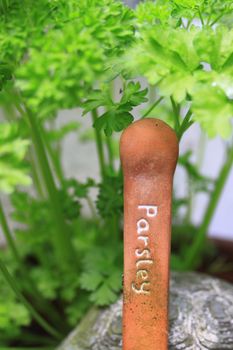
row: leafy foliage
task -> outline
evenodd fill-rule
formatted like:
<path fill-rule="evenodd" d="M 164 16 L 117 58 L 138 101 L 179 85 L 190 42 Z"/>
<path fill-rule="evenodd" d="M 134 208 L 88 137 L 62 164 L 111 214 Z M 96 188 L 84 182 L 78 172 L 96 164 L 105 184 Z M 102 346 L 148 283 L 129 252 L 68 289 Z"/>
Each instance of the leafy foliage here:
<path fill-rule="evenodd" d="M 16 85 L 22 92 L 30 108 L 38 113 L 43 117 L 53 116 L 61 108 L 71 108 L 77 106 L 93 82 L 102 76 L 108 67 L 108 61 L 109 57 L 120 54 L 132 40 L 133 28 L 132 24 L 133 18 L 132 11 L 118 2 L 113 2 L 108 0 L 85 2 L 87 1 L 69 1 L 69 5 L 64 1 L 57 2 L 56 0 L 50 1 L 44 0 L 35 5 L 32 1 L 22 3 L 16 0 L 6 20 L 1 22 L 3 35 L 7 35 L 1 40 L 0 51 L 5 62 L 13 62 L 12 72 L 16 77 Z M 101 11 L 104 5 L 106 11 Z"/>
<path fill-rule="evenodd" d="M 4 205 L 0 205 L 0 221 L 3 232 L 8 242 L 8 248 L 0 254 L 15 288 L 10 288 L 0 272 L 0 320 L 1 346 L 36 347 L 51 344 L 55 346 L 82 317 L 91 305 L 105 306 L 115 301 L 122 289 L 122 234 L 123 188 L 122 173 L 118 163 L 119 153 L 117 132 L 124 130 L 134 119 L 134 107 L 144 107 L 148 97 L 149 105 L 142 117 L 154 116 L 154 110 L 174 128 L 180 140 L 195 120 L 210 137 L 219 135 L 225 138 L 231 136 L 230 122 L 233 114 L 232 90 L 233 68 L 233 31 L 231 17 L 233 9 L 231 0 L 172 0 L 142 1 L 134 11 L 116 0 L 13 0 L 0 2 L 0 103 L 4 113 L 4 123 L 0 123 L 0 190 L 8 194 L 12 209 L 11 220 L 16 223 L 14 231 L 9 224 Z M 233 162 L 232 145 L 226 148 L 226 161 L 217 180 L 206 178 L 190 152 L 180 155 L 179 164 L 189 178 L 189 195 L 174 199 L 173 209 L 175 214 L 172 263 L 175 268 L 180 269 L 199 267 L 208 251 L 214 260 L 214 253 L 204 242 L 204 237 L 213 213 L 212 203 L 216 204 Z M 83 183 L 77 178 L 67 178 L 63 168 L 62 149 L 63 140 L 70 133 L 81 133 L 86 142 L 95 140 L 100 170 L 100 180 L 87 178 Z M 91 115 L 93 127 L 83 131 L 81 121 L 70 121 L 59 127 L 55 119 L 59 110 L 80 107 L 83 115 Z M 210 202 L 200 227 L 194 227 L 190 217 L 193 195 L 204 191 Z M 193 257 L 198 256 L 200 264 L 186 265 L 184 250 L 192 251 L 193 246 L 197 247 Z M 148 88 L 143 88 L 136 78 L 140 75 L 149 80 Z M 113 96 L 113 87 L 121 88 L 119 97 Z M 15 290 L 19 291 L 27 304 L 21 304 Z M 22 186 L 34 184 L 27 192 Z M 196 238 L 203 246 L 192 244 Z M 59 334 L 61 339 L 55 339 L 55 334 Z M 86 216 L 88 209 L 91 219 Z"/>
<path fill-rule="evenodd" d="M 99 305 L 106 305 L 115 300 L 121 288 L 121 277 L 119 282 L 117 276 L 121 276 L 121 265 L 116 263 L 119 259 L 121 252 L 121 244 L 115 251 L 115 255 L 112 255 L 111 241 L 106 244 L 104 248 L 98 246 L 97 242 L 102 228 L 98 231 L 96 227 L 96 223 L 86 219 L 81 219 L 77 204 L 78 203 L 70 202 L 70 209 L 64 211 L 65 217 L 68 221 L 73 220 L 72 223 L 75 233 L 72 239 L 77 257 L 83 257 L 80 262 L 75 268 L 61 269 L 55 263 L 51 239 L 54 234 L 55 227 L 50 215 L 45 201 L 41 202 L 33 198 L 27 193 L 17 192 L 12 195 L 12 204 L 14 205 L 13 218 L 19 223 L 26 226 L 16 230 L 17 240 L 19 246 L 24 260 L 27 265 L 27 273 L 34 285 L 42 296 L 48 300 L 55 302 L 57 300 L 63 302 L 70 326 L 76 324 L 89 305 L 90 301 Z M 88 193 L 88 188 L 93 185 L 93 181 L 89 180 L 86 184 L 80 184 L 74 180 L 68 180 L 65 188 L 75 196 L 79 198 L 85 198 Z M 94 286 L 95 281 L 91 282 L 90 288 L 87 287 L 88 279 L 91 280 L 93 275 L 97 275 L 101 271 L 101 279 L 98 285 Z M 64 208 L 66 210 L 66 202 L 63 200 Z M 7 324 L 4 333 L 9 329 Z M 31 319 L 28 314 L 28 324 Z M 71 216 L 70 212 L 77 213 Z M 91 297 L 89 303 L 87 297 Z M 91 248 L 93 251 L 87 251 Z"/>
<path fill-rule="evenodd" d="M 194 93 L 193 110 L 195 114 L 195 118 L 202 126 L 206 130 L 208 130 L 209 137 L 214 137 L 217 133 L 223 137 L 228 138 L 232 135 L 231 127 L 229 121 L 231 120 L 233 113 L 233 106 L 232 101 L 228 99 L 226 95 L 222 89 L 217 87 L 200 87 L 200 89 Z M 203 96 L 206 96 L 204 101 Z M 213 119 L 213 115 L 215 116 Z"/>
<path fill-rule="evenodd" d="M 12 124 L 2 123 L 0 126 L 0 190 L 8 193 L 12 192 L 16 185 L 29 185 L 31 182 L 31 180 L 27 173 L 27 167 L 25 162 L 23 162 L 26 153 L 28 148 L 29 144 L 28 140 L 22 139 L 19 133 L 18 126 L 16 123 Z"/>
<path fill-rule="evenodd" d="M 193 100 L 193 107 L 194 119 L 199 122 L 205 131 L 212 137 L 218 134 L 225 138 L 231 134 L 229 121 L 233 115 L 231 86 L 232 82 L 232 29 L 219 24 L 216 29 L 209 24 L 211 16 L 219 17 L 232 10 L 231 2 L 214 2 L 202 1 L 168 1 L 163 3 L 159 2 L 146 2 L 139 6 L 136 13 L 141 24 L 138 31 L 138 38 L 131 52 L 127 52 L 126 67 L 133 70 L 133 74 L 142 74 L 148 79 L 149 83 L 158 86 L 162 96 L 172 96 L 177 103 Z M 192 19 L 200 16 L 204 25 L 200 28 Z M 190 18 L 186 25 L 182 24 L 183 16 Z M 174 25 L 174 19 L 179 25 Z M 205 97 L 208 90 L 208 98 Z M 209 12 L 212 7 L 213 11 Z"/>
<path fill-rule="evenodd" d="M 0 298 L 0 320 L 1 340 L 10 336 L 17 336 L 20 332 L 20 327 L 27 327 L 30 323 L 30 316 L 28 311 L 17 299 L 12 291 L 6 283 L 1 273 L 0 275 L 0 291 L 1 289 Z M 12 271 L 16 270 L 15 264 L 7 253 L 4 253 L 5 260 L 11 267 Z"/>
<path fill-rule="evenodd" d="M 113 102 L 111 98 L 107 92 L 102 92 L 101 90 L 97 90 L 93 92 L 91 98 L 87 100 L 83 103 L 84 112 L 82 113 L 84 114 L 98 107 L 104 106 L 108 111 L 104 113 L 95 121 L 94 126 L 98 130 L 103 130 L 107 136 L 111 136 L 114 131 L 119 132 L 126 128 L 134 119 L 133 115 L 130 112 L 134 107 L 139 105 L 147 100 L 146 96 L 148 91 L 147 89 L 140 90 L 140 83 L 131 81 L 125 87 L 122 93 L 122 96 L 119 102 Z"/>
<path fill-rule="evenodd" d="M 90 292 L 90 300 L 96 304 L 102 306 L 107 305 L 116 301 L 118 293 L 119 293 L 122 287 L 121 281 L 122 281 L 121 274 L 122 276 L 122 266 L 118 264 L 119 257 L 111 251 L 104 248 L 95 249 L 86 255 L 84 261 L 85 270 L 81 276 L 81 280 L 80 280 L 82 288 Z"/>
<path fill-rule="evenodd" d="M 108 218 L 116 214 L 121 215 L 123 210 L 123 185 L 122 176 L 117 175 L 113 176 L 109 175 L 105 180 L 104 183 L 100 184 L 99 187 L 100 188 L 98 196 L 96 205 L 101 217 L 106 218 Z"/>
<path fill-rule="evenodd" d="M 205 176 L 200 173 L 198 167 L 194 165 L 190 158 L 191 158 L 192 154 L 190 151 L 186 152 L 186 153 L 179 157 L 179 164 L 183 167 L 184 167 L 186 171 L 190 181 L 193 183 L 194 187 L 193 191 L 202 192 L 210 192 L 212 188 L 213 183 L 213 179 L 210 178 Z M 186 203 L 181 201 L 179 205 Z"/>

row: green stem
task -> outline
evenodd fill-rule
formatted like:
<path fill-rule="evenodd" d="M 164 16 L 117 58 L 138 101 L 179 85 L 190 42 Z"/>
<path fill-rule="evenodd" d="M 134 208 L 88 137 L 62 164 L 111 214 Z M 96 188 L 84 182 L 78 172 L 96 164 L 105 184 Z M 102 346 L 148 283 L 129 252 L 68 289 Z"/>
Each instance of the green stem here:
<path fill-rule="evenodd" d="M 47 192 L 49 197 L 51 209 L 55 222 L 56 228 L 56 235 L 54 238 L 55 251 L 57 254 L 58 261 L 60 266 L 64 262 L 68 263 L 69 260 L 74 256 L 71 243 L 69 239 L 68 232 L 68 228 L 64 220 L 63 215 L 62 208 L 60 203 L 60 199 L 58 193 L 49 164 L 40 131 L 36 118 L 32 115 L 31 111 L 26 108 L 26 114 L 30 126 L 33 142 L 37 153 L 38 159 L 42 172 L 43 178 Z"/>
<path fill-rule="evenodd" d="M 191 26 L 193 19 L 194 21 L 195 16 L 194 16 L 191 18 L 190 19 L 187 24 L 186 30 L 188 30 L 190 28 L 190 24 Z"/>
<path fill-rule="evenodd" d="M 212 21 L 210 25 L 211 27 L 215 24 L 222 18 L 224 14 L 220 14 L 219 16 L 214 19 L 216 20 L 213 20 L 213 23 Z"/>
<path fill-rule="evenodd" d="M 201 130 L 199 139 L 198 143 L 197 158 L 196 165 L 199 172 L 200 173 L 201 173 L 204 160 L 206 147 L 206 137 L 203 131 Z M 192 212 L 195 212 L 196 208 L 196 206 L 197 198 L 194 196 L 192 208 Z"/>
<path fill-rule="evenodd" d="M 32 316 L 43 329 L 49 334 L 58 339 L 60 339 L 60 335 L 54 327 L 52 326 L 44 319 L 42 317 L 33 307 L 22 294 L 14 280 L 14 279 L 8 271 L 5 265 L 1 259 L 0 260 L 0 269 L 5 279 L 12 290 L 20 301 L 28 310 Z"/>
<path fill-rule="evenodd" d="M 179 141 L 180 141 L 183 135 L 186 131 L 193 123 L 193 121 L 191 121 L 192 113 L 190 109 L 186 114 L 181 124 L 181 125 L 178 126 L 178 123 L 177 126 L 178 128 L 179 126 L 178 133 L 178 137 Z"/>
<path fill-rule="evenodd" d="M 179 136 L 180 125 L 179 116 L 179 109 L 178 104 L 177 106 L 172 96 L 170 96 L 170 98 L 174 114 L 175 120 L 175 131 L 176 131 L 178 138 Z"/>
<path fill-rule="evenodd" d="M 15 242 L 12 235 L 11 231 L 8 224 L 4 210 L 1 201 L 0 203 L 0 220 L 4 235 L 6 239 L 8 245 L 11 250 L 14 257 L 17 262 L 21 265 L 21 261 L 20 256 L 16 247 Z"/>
<path fill-rule="evenodd" d="M 96 212 L 95 206 L 92 200 L 88 195 L 86 198 L 86 200 L 88 205 L 93 219 L 97 219 L 98 216 Z"/>
<path fill-rule="evenodd" d="M 104 156 L 103 143 L 102 138 L 101 131 L 97 130 L 97 128 L 94 128 L 95 132 L 96 143 L 98 156 L 100 169 L 102 178 L 106 177 L 105 176 L 105 163 Z M 95 123 L 98 117 L 97 111 L 96 110 L 92 110 L 91 115 L 92 113 L 92 118 L 93 124 Z"/>
<path fill-rule="evenodd" d="M 215 187 L 212 194 L 210 200 L 209 198 L 209 203 L 205 212 L 203 220 L 201 225 L 197 233 L 193 243 L 189 249 L 187 249 L 185 257 L 184 265 L 185 269 L 192 269 L 198 267 L 200 260 L 203 247 L 206 238 L 206 234 L 214 214 L 221 195 L 225 184 L 233 164 L 233 148 L 232 146 L 228 153 L 226 162 L 224 164 L 215 183 Z"/>
<path fill-rule="evenodd" d="M 159 99 L 154 102 L 142 116 L 141 119 L 142 119 L 146 118 L 155 107 L 164 99 L 164 97 L 160 97 Z"/>
<path fill-rule="evenodd" d="M 193 207 L 193 194 L 192 181 L 189 177 L 188 179 L 188 195 L 187 210 L 185 218 L 185 223 L 186 221 L 187 225 L 189 225 L 192 219 Z"/>
<path fill-rule="evenodd" d="M 200 9 L 198 9 L 198 13 L 202 24 L 202 26 L 204 26 L 204 22 Z"/>
<path fill-rule="evenodd" d="M 149 97 L 148 101 L 150 105 L 153 104 L 156 99 L 156 94 L 157 96 L 156 91 L 156 87 L 153 85 L 149 85 Z"/>
<path fill-rule="evenodd" d="M 31 149 L 29 151 L 29 157 L 31 172 L 32 177 L 34 186 L 36 190 L 39 197 L 42 198 L 44 197 L 44 193 L 42 183 L 41 185 L 40 177 L 37 170 L 36 169 L 36 162 L 35 155 L 34 157 L 32 146 Z"/>
<path fill-rule="evenodd" d="M 56 173 L 57 177 L 58 181 L 59 179 L 60 184 L 63 182 L 64 178 L 64 176 L 60 162 L 51 145 L 50 142 L 47 137 L 46 132 L 42 126 L 41 128 L 43 140 L 48 152 L 50 158 L 52 162 L 52 165 Z"/>
<path fill-rule="evenodd" d="M 114 171 L 114 156 L 112 142 L 111 136 L 106 136 L 106 142 L 108 154 L 109 161 L 109 165 L 111 170 Z"/>
<path fill-rule="evenodd" d="M 204 160 L 205 154 L 206 143 L 207 141 L 205 133 L 201 130 L 198 144 L 197 161 L 197 166 L 199 170 L 202 168 Z"/>

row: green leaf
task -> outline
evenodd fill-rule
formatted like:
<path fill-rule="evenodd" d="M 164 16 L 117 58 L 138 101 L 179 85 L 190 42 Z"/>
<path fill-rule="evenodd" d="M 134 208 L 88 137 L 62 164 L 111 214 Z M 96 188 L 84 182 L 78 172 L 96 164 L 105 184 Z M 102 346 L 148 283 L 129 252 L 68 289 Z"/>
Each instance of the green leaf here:
<path fill-rule="evenodd" d="M 163 79 L 161 83 L 159 84 L 159 88 L 163 96 L 170 96 L 172 95 L 175 101 L 179 103 L 180 103 L 185 100 L 188 93 L 191 94 L 196 81 L 194 76 L 190 74 L 180 73 L 182 72 L 176 72 L 178 73 L 171 74 Z"/>
<path fill-rule="evenodd" d="M 157 60 L 159 64 L 164 64 L 168 66 L 168 67 L 172 67 L 171 66 L 177 69 L 186 70 L 187 68 L 186 64 L 185 63 L 178 52 L 170 50 L 170 49 L 161 45 L 158 41 L 151 37 L 150 40 L 151 45 L 156 53 L 157 57 Z"/>
<path fill-rule="evenodd" d="M 90 300 L 97 305 L 101 306 L 105 306 L 115 302 L 117 299 L 117 294 L 115 294 L 113 290 L 109 288 L 107 284 L 102 284 L 102 286 L 90 295 Z"/>
<path fill-rule="evenodd" d="M 22 185 L 27 186 L 31 184 L 31 180 L 27 173 L 27 167 L 24 161 L 25 156 L 29 145 L 28 141 L 23 139 L 19 136 L 18 127 L 17 123 L 13 124 L 2 123 L 0 126 L 0 190 L 7 193 L 11 193 L 17 185 Z"/>
<path fill-rule="evenodd" d="M 191 180 L 192 181 L 195 192 L 211 192 L 214 181 L 212 178 L 203 175 L 198 168 L 198 166 L 191 161 L 192 152 L 190 151 L 189 151 L 179 157 L 179 163 L 186 171 L 188 176 Z M 178 204 L 182 204 L 182 202 Z"/>
<path fill-rule="evenodd" d="M 93 126 L 99 130 L 103 129 L 106 135 L 107 136 L 108 136 L 112 135 L 113 131 L 120 131 L 127 127 L 128 125 L 132 123 L 134 119 L 132 115 L 130 113 L 126 112 L 121 113 L 113 112 L 106 112 L 100 117 L 96 120 Z"/>
<path fill-rule="evenodd" d="M 66 314 L 68 318 L 69 324 L 73 327 L 75 327 L 77 324 L 83 317 L 87 312 L 90 306 L 90 302 L 89 301 L 86 297 L 86 292 L 80 293 L 80 290 L 77 296 L 76 294 L 76 299 L 73 300 L 71 304 L 66 307 Z"/>
<path fill-rule="evenodd" d="M 148 94 L 148 89 L 146 88 L 142 90 L 140 90 L 141 86 L 139 82 L 136 82 L 130 81 L 126 86 L 123 92 L 123 95 L 121 99 L 119 109 L 124 109 L 124 105 L 126 104 L 130 104 L 131 108 L 133 106 L 137 106 L 147 101 L 146 95 Z"/>
<path fill-rule="evenodd" d="M 116 264 L 119 259 L 116 247 L 113 254 L 113 247 L 111 246 L 99 247 L 97 246 L 85 256 L 83 263 L 84 269 L 85 269 L 81 277 L 81 285 L 83 289 L 90 292 L 90 300 L 95 304 L 101 306 L 107 305 L 114 302 L 119 294 L 122 288 L 122 280 L 121 273 L 122 275 L 121 267 Z"/>
<path fill-rule="evenodd" d="M 108 92 L 103 88 L 103 90 L 92 90 L 90 93 L 90 95 L 89 99 L 85 100 L 82 104 L 83 111 L 82 115 L 84 115 L 101 106 L 105 106 L 112 103 L 112 101 L 110 100 Z"/>
<path fill-rule="evenodd" d="M 113 291 L 118 293 L 122 288 L 122 272 L 119 270 L 115 270 L 117 271 L 113 271 L 113 272 L 106 281 L 106 283 Z"/>
<path fill-rule="evenodd" d="M 202 30 L 197 32 L 193 41 L 194 47 L 199 57 L 199 61 L 202 62 L 206 62 L 210 64 L 212 68 L 217 69 L 221 63 L 220 59 L 221 55 L 220 49 L 222 38 L 222 31 L 217 29 L 218 30 L 214 31 L 210 28 L 203 28 Z"/>
<path fill-rule="evenodd" d="M 59 286 L 59 282 L 58 280 L 53 278 L 54 276 L 48 270 L 38 267 L 39 268 L 34 268 L 32 273 L 31 275 L 38 289 L 45 298 L 49 300 L 51 299 L 55 299 L 55 298 L 57 294 L 57 290 Z"/>
<path fill-rule="evenodd" d="M 100 284 L 103 280 L 103 277 L 99 272 L 95 271 L 91 271 L 89 272 L 83 273 L 80 278 L 80 284 L 82 288 L 88 291 L 94 291 L 98 288 Z"/>
<path fill-rule="evenodd" d="M 230 120 L 233 115 L 233 104 L 231 100 L 229 100 L 221 88 L 217 87 L 209 86 L 200 86 L 193 94 L 193 104 L 192 109 L 194 113 L 194 119 L 199 122 L 201 126 L 207 133 L 210 137 L 214 137 L 219 134 L 222 138 L 227 138 L 231 135 L 232 131 Z"/>
<path fill-rule="evenodd" d="M 110 218 L 116 215 L 116 214 L 121 215 L 123 211 L 123 183 L 122 176 L 116 175 L 112 176 L 106 176 L 105 181 L 99 185 L 99 191 L 96 204 L 99 214 L 104 218 Z"/>
<path fill-rule="evenodd" d="M 96 128 L 99 130 L 103 129 L 106 135 L 109 136 L 115 131 L 118 132 L 124 129 L 133 122 L 134 119 L 132 114 L 128 113 L 136 106 L 147 101 L 146 96 L 148 92 L 148 89 L 139 90 L 141 87 L 139 82 L 130 81 L 126 85 L 121 98 L 120 102 L 115 103 L 110 99 L 108 94 L 102 95 L 98 92 L 99 99 L 98 106 L 104 106 L 109 110 L 103 114 L 95 121 L 94 126 Z M 92 100 L 87 101 L 88 108 L 93 107 Z"/>
<path fill-rule="evenodd" d="M 12 340 L 14 336 L 20 334 L 20 327 L 25 327 L 29 325 L 31 321 L 31 316 L 28 311 L 24 305 L 20 304 L 15 295 L 12 291 L 9 286 L 5 281 L 2 274 L 0 274 L 0 322 L 1 342 L 4 338 L 4 336 L 10 336 Z M 7 264 L 10 268 L 11 271 L 15 273 L 15 263 L 12 259 L 8 257 L 7 251 L 2 251 L 2 255 Z"/>
<path fill-rule="evenodd" d="M 142 32 L 142 40 L 136 42 L 133 48 L 130 50 L 125 64 L 128 69 L 133 70 L 134 75 L 141 74 L 145 75 L 149 82 L 153 85 L 162 83 L 163 79 L 167 78 L 169 82 L 165 85 L 175 84 L 176 76 L 191 80 L 193 71 L 199 67 L 200 63 L 193 47 L 193 40 L 195 36 L 195 31 L 187 31 L 183 29 L 166 28 L 157 25 L 143 31 Z M 171 78 L 174 74 L 174 80 Z"/>
<path fill-rule="evenodd" d="M 153 25 L 153 24 L 157 23 L 166 24 L 169 20 L 170 16 L 171 18 L 172 7 L 171 3 L 168 1 L 160 0 L 155 1 L 144 1 L 139 3 L 136 9 L 136 14 L 139 25 L 143 25 L 144 23 Z"/>

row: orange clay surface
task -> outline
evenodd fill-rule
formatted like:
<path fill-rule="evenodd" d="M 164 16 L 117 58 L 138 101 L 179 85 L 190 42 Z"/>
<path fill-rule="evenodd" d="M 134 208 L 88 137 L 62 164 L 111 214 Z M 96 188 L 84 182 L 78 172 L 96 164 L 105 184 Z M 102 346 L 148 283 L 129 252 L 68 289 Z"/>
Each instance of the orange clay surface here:
<path fill-rule="evenodd" d="M 177 161 L 178 153 L 178 142 L 174 131 L 166 124 L 158 119 L 144 119 L 131 124 L 122 134 L 120 145 L 120 150 L 124 176 L 124 295 L 123 318 L 123 350 L 168 350 L 168 304 L 169 282 L 169 266 L 171 223 L 171 204 L 173 176 Z"/>

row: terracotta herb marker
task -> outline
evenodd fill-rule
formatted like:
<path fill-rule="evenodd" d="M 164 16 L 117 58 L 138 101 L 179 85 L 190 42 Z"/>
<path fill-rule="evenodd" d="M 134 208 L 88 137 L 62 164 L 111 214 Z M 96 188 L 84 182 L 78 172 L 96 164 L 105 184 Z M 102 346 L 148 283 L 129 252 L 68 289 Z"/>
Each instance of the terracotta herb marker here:
<path fill-rule="evenodd" d="M 170 240 L 171 226 L 171 204 L 173 176 L 177 161 L 178 153 L 178 141 L 175 133 L 169 126 L 159 119 L 144 119 L 131 124 L 122 134 L 120 146 L 121 159 L 124 176 L 124 295 L 123 318 L 123 350 L 168 350 L 168 308 Z"/>

